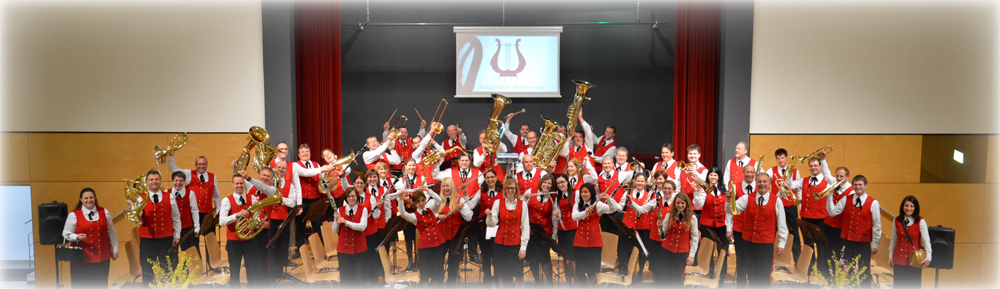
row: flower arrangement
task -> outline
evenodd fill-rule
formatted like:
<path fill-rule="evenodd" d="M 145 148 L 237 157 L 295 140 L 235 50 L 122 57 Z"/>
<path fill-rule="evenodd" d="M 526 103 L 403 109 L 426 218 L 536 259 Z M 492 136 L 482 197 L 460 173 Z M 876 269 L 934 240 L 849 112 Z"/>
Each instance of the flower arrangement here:
<path fill-rule="evenodd" d="M 860 255 L 856 256 L 848 263 L 844 256 L 843 248 L 839 254 L 834 251 L 831 260 L 827 260 L 829 267 L 829 272 L 830 279 L 820 273 L 818 267 L 814 264 L 811 271 L 811 276 L 818 279 L 824 289 L 833 288 L 852 288 L 856 287 L 861 283 L 862 279 L 861 273 L 867 271 L 867 266 L 859 268 L 858 263 L 860 259 Z"/>
<path fill-rule="evenodd" d="M 155 282 L 151 282 L 151 287 L 164 289 L 169 288 L 186 288 L 194 282 L 197 276 L 199 265 L 194 264 L 193 258 L 189 258 L 185 252 L 179 252 L 177 266 L 173 267 L 169 256 L 166 257 L 166 268 L 162 267 L 159 262 L 149 259 L 146 260 L 153 265 L 153 271 L 155 278 Z"/>

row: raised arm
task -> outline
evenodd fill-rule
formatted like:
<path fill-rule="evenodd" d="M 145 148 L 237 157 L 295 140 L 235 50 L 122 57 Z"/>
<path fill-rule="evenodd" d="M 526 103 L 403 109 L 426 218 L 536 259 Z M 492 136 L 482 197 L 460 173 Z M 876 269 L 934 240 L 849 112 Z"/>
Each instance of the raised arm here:
<path fill-rule="evenodd" d="M 178 168 L 176 164 L 175 159 L 173 154 L 172 154 L 168 156 L 168 167 L 171 173 L 175 172 L 180 171 L 185 174 L 185 185 L 186 185 L 190 184 L 191 178 L 191 170 Z"/>

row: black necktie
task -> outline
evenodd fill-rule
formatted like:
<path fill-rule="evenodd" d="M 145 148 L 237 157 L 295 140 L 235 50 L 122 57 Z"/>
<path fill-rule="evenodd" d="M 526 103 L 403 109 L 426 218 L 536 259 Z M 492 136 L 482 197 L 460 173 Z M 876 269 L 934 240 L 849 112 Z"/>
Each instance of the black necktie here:
<path fill-rule="evenodd" d="M 238 196 L 239 198 L 238 200 L 239 206 L 242 206 L 246 204 L 245 200 L 243 196 Z"/>
<path fill-rule="evenodd" d="M 576 181 L 576 179 L 574 176 L 572 179 L 571 177 L 569 184 L 570 182 L 570 186 L 571 186 L 575 185 Z"/>
<path fill-rule="evenodd" d="M 581 149 L 581 148 L 582 147 L 578 146 L 576 147 L 576 151 L 582 150 Z"/>
<path fill-rule="evenodd" d="M 909 226 L 911 221 L 910 220 L 909 218 L 904 218 L 903 225 L 904 223 L 904 227 L 907 226 Z M 93 214 L 92 212 L 91 214 Z"/>
<path fill-rule="evenodd" d="M 642 196 L 640 194 L 641 192 L 637 190 L 636 190 L 635 193 L 635 198 L 638 199 Z"/>
<path fill-rule="evenodd" d="M 785 170 L 783 167 L 781 170 L 781 176 L 784 176 L 785 174 Z"/>
<path fill-rule="evenodd" d="M 461 172 L 461 176 L 463 180 L 464 181 L 468 176 L 468 171 L 464 170 L 459 171 Z"/>
<path fill-rule="evenodd" d="M 180 199 L 182 197 L 180 192 L 179 190 L 175 190 L 175 199 Z"/>
<path fill-rule="evenodd" d="M 155 203 L 159 203 L 159 195 L 157 194 L 155 194 L 151 197 L 153 197 L 153 202 Z"/>
<path fill-rule="evenodd" d="M 836 194 L 839 194 L 842 190 L 842 188 L 838 186 L 835 190 Z"/>
<path fill-rule="evenodd" d="M 199 174 L 200 181 L 203 182 L 207 182 L 207 181 L 204 175 L 203 174 Z"/>
<path fill-rule="evenodd" d="M 813 176 L 810 181 L 810 185 L 816 185 L 817 183 L 818 182 L 816 177 L 814 176 Z"/>
<path fill-rule="evenodd" d="M 492 198 L 496 196 L 496 192 L 493 190 L 489 190 L 488 193 L 488 195 Z"/>
<path fill-rule="evenodd" d="M 616 171 L 622 171 L 622 166 L 616 166 Z"/>
<path fill-rule="evenodd" d="M 414 176 L 410 178 L 408 178 L 407 182 L 409 187 L 413 187 L 415 183 L 415 176 Z"/>
<path fill-rule="evenodd" d="M 388 187 L 388 185 L 387 181 L 383 180 L 382 185 L 384 187 Z"/>
<path fill-rule="evenodd" d="M 745 189 L 745 192 L 743 193 L 748 193 L 752 192 L 753 189 L 751 185 L 747 185 Z"/>
<path fill-rule="evenodd" d="M 743 166 L 744 168 L 743 161 L 739 160 L 741 161 L 738 161 L 738 166 L 742 168 Z"/>
<path fill-rule="evenodd" d="M 855 200 L 855 206 L 858 208 L 862 207 L 861 206 L 861 200 L 858 196 Z"/>
<path fill-rule="evenodd" d="M 373 197 L 377 197 L 377 190 L 376 188 L 372 188 L 371 191 L 372 198 Z"/>
<path fill-rule="evenodd" d="M 306 167 L 307 169 L 311 169 L 311 162 L 307 161 L 306 163 L 305 161 Z"/>
<path fill-rule="evenodd" d="M 88 220 L 92 221 L 96 220 L 95 217 L 95 212 L 91 211 L 92 212 L 89 212 L 88 216 Z"/>
<path fill-rule="evenodd" d="M 611 178 L 611 173 L 607 172 L 605 172 L 604 175 L 605 179 L 608 180 Z"/>
<path fill-rule="evenodd" d="M 531 174 L 530 172 L 526 172 L 526 179 L 529 180 L 532 178 Z"/>
<path fill-rule="evenodd" d="M 765 199 L 764 199 L 763 195 L 760 195 L 758 199 L 758 202 L 760 206 L 763 206 L 764 204 Z"/>
<path fill-rule="evenodd" d="M 353 217 L 354 213 L 354 209 L 352 208 L 351 208 L 348 213 L 348 217 Z"/>

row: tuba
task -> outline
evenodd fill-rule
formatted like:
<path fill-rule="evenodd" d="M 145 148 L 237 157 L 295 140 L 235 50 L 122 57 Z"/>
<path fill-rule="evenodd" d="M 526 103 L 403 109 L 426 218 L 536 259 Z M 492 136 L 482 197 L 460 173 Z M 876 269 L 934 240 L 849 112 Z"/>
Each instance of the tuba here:
<path fill-rule="evenodd" d="M 445 156 L 454 152 L 455 151 L 463 149 L 459 146 L 455 146 L 443 152 L 439 151 L 440 150 L 433 149 L 422 159 L 421 163 L 424 165 L 429 165 L 434 164 L 438 162 Z"/>
<path fill-rule="evenodd" d="M 282 197 L 279 191 L 269 197 L 261 200 L 251 205 L 246 211 L 251 215 L 246 218 L 241 218 L 236 222 L 237 233 L 238 237 L 244 240 L 248 240 L 252 238 L 262 231 L 264 223 L 269 222 L 269 215 L 262 209 L 265 207 L 282 203 Z"/>
<path fill-rule="evenodd" d="M 260 175 L 261 171 L 266 167 L 268 167 L 275 157 L 278 151 L 276 147 L 271 146 L 264 142 L 260 142 L 256 144 L 255 154 L 253 158 L 252 168 Z"/>
<path fill-rule="evenodd" d="M 547 171 L 551 169 L 550 165 L 552 161 L 556 160 L 561 149 L 565 143 L 566 139 L 565 135 L 559 134 L 557 130 L 558 124 L 554 121 L 544 116 L 540 117 L 544 120 L 544 126 L 541 131 L 541 135 L 532 150 L 531 154 L 535 161 L 535 166 L 543 170 Z"/>
<path fill-rule="evenodd" d="M 267 132 L 264 128 L 257 126 L 252 126 L 249 130 L 248 142 L 245 148 L 243 149 L 239 158 L 232 168 L 232 175 L 234 176 L 239 175 L 239 171 L 246 169 L 250 162 L 251 157 L 250 152 L 258 143 L 267 143 L 269 139 L 269 136 Z"/>
<path fill-rule="evenodd" d="M 149 200 L 148 195 L 148 189 L 145 183 L 145 175 L 140 175 L 133 179 L 126 179 L 126 187 L 124 193 L 126 200 L 131 200 L 134 205 L 123 212 L 126 218 L 138 225 L 142 225 L 142 221 L 140 215 Z"/>
<path fill-rule="evenodd" d="M 500 94 L 492 93 L 491 95 L 494 100 L 494 105 L 486 132 L 486 134 L 483 145 L 485 153 L 495 153 L 498 149 L 504 135 L 506 128 L 503 122 L 498 119 L 504 106 L 511 103 L 510 99 Z"/>
<path fill-rule="evenodd" d="M 188 140 L 188 136 L 185 132 L 181 134 L 177 135 L 169 142 L 170 149 L 168 150 L 162 148 L 161 146 L 157 145 L 154 148 L 154 156 L 158 164 L 166 163 L 168 156 L 181 148 L 185 145 Z"/>
<path fill-rule="evenodd" d="M 569 106 L 567 114 L 568 120 L 566 130 L 566 134 L 569 135 L 573 134 L 578 121 L 578 116 L 583 103 L 586 100 L 591 100 L 586 95 L 589 89 L 595 87 L 593 84 L 582 80 L 573 80 L 577 87 L 577 91 L 574 98 L 574 102 Z"/>

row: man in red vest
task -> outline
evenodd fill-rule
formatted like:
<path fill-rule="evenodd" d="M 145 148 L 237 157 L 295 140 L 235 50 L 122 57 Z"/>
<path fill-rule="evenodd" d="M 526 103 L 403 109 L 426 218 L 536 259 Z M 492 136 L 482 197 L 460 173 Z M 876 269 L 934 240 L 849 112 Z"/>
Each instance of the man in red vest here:
<path fill-rule="evenodd" d="M 192 192 L 188 192 L 185 188 L 186 177 L 184 173 L 180 172 L 174 172 L 171 176 L 173 187 L 170 192 L 176 200 L 181 219 L 181 237 L 189 232 L 193 231 L 193 236 L 189 237 L 180 245 L 179 251 L 184 251 L 188 248 L 194 246 L 196 250 L 200 250 L 199 241 L 200 224 L 199 215 L 196 199 Z"/>
<path fill-rule="evenodd" d="M 852 180 L 854 195 L 840 199 L 836 204 L 832 193 L 827 199 L 827 209 L 831 217 L 844 214 L 842 231 L 840 236 L 844 249 L 844 260 L 853 260 L 856 256 L 860 256 L 857 266 L 858 270 L 864 267 L 864 271 L 860 273 L 862 278 L 860 286 L 865 287 L 871 287 L 870 268 L 871 256 L 877 254 L 882 232 L 880 217 L 880 206 L 878 201 L 866 194 L 867 178 L 862 175 L 856 175 Z"/>
<path fill-rule="evenodd" d="M 266 275 L 261 257 L 262 252 L 253 239 L 242 239 L 238 234 L 236 225 L 238 220 L 251 217 L 249 209 L 257 200 L 245 192 L 246 181 L 242 176 L 238 175 L 232 177 L 233 194 L 227 197 L 225 202 L 221 202 L 219 225 L 228 226 L 226 247 L 232 276 L 240 276 L 241 267 L 241 262 L 245 263 L 248 288 L 266 287 Z M 241 288 L 240 278 L 230 278 L 229 288 Z M 275 190 L 267 190 L 265 194 L 269 193 L 273 194 Z"/>
<path fill-rule="evenodd" d="M 673 159 L 675 150 L 671 143 L 665 143 L 661 148 L 661 152 L 660 161 L 656 163 L 651 171 L 651 174 L 655 174 L 655 172 L 661 170 L 665 172 L 669 180 L 675 180 L 675 183 L 678 178 L 676 170 L 678 162 Z"/>
<path fill-rule="evenodd" d="M 311 205 L 323 197 L 319 191 L 319 173 L 328 172 L 333 169 L 333 165 L 328 165 L 320 167 L 318 163 L 311 160 L 311 150 L 307 144 L 299 144 L 298 155 L 299 160 L 293 163 L 290 169 L 299 180 L 298 185 L 291 197 L 296 201 L 296 205 L 302 205 L 303 212 L 308 211 Z M 295 234 L 296 246 L 303 244 L 306 238 L 304 213 L 296 215 L 296 227 Z M 322 217 L 317 216 L 310 220 L 315 232 L 322 234 L 319 229 L 322 224 Z M 293 259 L 299 255 L 297 249 L 293 254 Z"/>
<path fill-rule="evenodd" d="M 727 231 L 726 238 L 730 239 L 735 246 L 737 259 L 736 264 L 736 278 L 735 282 L 737 288 L 746 288 L 747 282 L 747 272 L 749 269 L 747 259 L 747 252 L 746 241 L 743 240 L 744 224 L 744 215 L 733 216 L 727 205 L 726 210 L 726 221 Z M 743 179 L 741 182 L 734 184 L 737 199 L 754 191 L 756 186 L 755 179 L 757 167 L 747 164 L 743 170 Z"/>
<path fill-rule="evenodd" d="M 616 132 L 615 126 L 608 126 L 605 131 L 605 134 L 599 138 L 595 135 L 590 125 L 582 117 L 582 110 L 578 117 L 580 121 L 581 127 L 586 134 L 586 136 L 593 144 L 594 168 L 600 172 L 604 158 L 612 159 L 617 152 L 617 147 L 614 139 Z"/>
<path fill-rule="evenodd" d="M 844 214 L 825 218 L 822 227 L 823 232 L 830 246 L 828 250 L 822 250 L 818 252 L 817 260 L 830 260 L 832 256 L 831 252 L 841 252 L 843 248 L 841 236 Z M 835 203 L 846 197 L 854 194 L 852 185 L 850 182 L 850 173 L 849 169 L 843 166 L 836 168 L 835 172 L 835 176 L 832 175 L 826 160 L 825 161 L 826 153 L 821 153 L 820 158 L 820 162 L 825 179 L 827 183 L 834 184 L 839 181 L 846 180 L 840 187 L 835 188 L 832 194 Z M 825 276 L 829 276 L 829 265 L 825 262 L 818 262 L 818 268 Z"/>
<path fill-rule="evenodd" d="M 791 183 L 802 178 L 801 177 L 799 170 L 789 163 L 789 158 L 785 149 L 780 148 L 775 151 L 775 160 L 777 164 L 766 172 L 771 176 L 772 180 L 770 187 L 772 193 L 780 194 L 780 187 L 777 182 L 783 176 L 787 173 L 790 177 L 785 179 L 786 183 Z M 786 222 L 791 236 L 793 260 L 797 260 L 801 252 L 801 241 L 797 220 L 799 218 L 797 207 L 791 195 L 783 195 L 782 200 L 785 211 Z M 803 197 L 801 191 L 789 190 L 800 199 Z"/>
<path fill-rule="evenodd" d="M 169 190 L 161 190 L 161 177 L 158 171 L 152 170 L 147 173 L 145 179 L 148 191 L 146 198 L 150 198 L 140 214 L 142 223 L 139 228 L 140 244 L 140 250 L 139 254 L 141 260 L 152 260 L 159 263 L 161 267 L 166 268 L 168 255 L 171 260 L 177 260 L 177 253 L 167 254 L 171 248 L 179 244 L 181 225 L 180 213 L 175 200 Z M 150 262 L 145 261 L 141 264 L 143 275 L 143 283 L 148 289 L 155 280 L 153 266 Z M 128 204 L 134 208 L 132 200 L 127 200 Z"/>
<path fill-rule="evenodd" d="M 748 252 L 746 253 L 748 267 L 747 276 L 749 288 L 766 288 L 770 286 L 770 279 L 774 253 L 774 246 L 777 238 L 777 255 L 783 255 L 788 233 L 788 229 L 785 223 L 784 210 L 781 199 L 770 190 L 771 178 L 768 174 L 758 173 L 756 177 L 756 191 L 752 192 L 737 199 L 735 205 L 738 213 L 742 213 L 744 218 L 743 239 Z M 729 195 L 734 192 L 727 192 L 727 203 Z M 728 212 L 731 204 L 727 204 Z"/>
<path fill-rule="evenodd" d="M 517 165 L 517 173 L 515 178 L 518 184 L 519 190 L 522 194 L 532 193 L 537 193 L 539 182 L 543 176 L 549 173 L 534 166 L 534 159 L 532 155 L 528 154 L 523 156 L 523 159 L 521 163 Z"/>
<path fill-rule="evenodd" d="M 722 184 L 728 184 L 730 180 L 734 180 L 734 183 L 742 179 L 743 168 L 747 165 L 756 165 L 756 161 L 747 156 L 748 148 L 746 143 L 741 141 L 736 145 L 735 152 L 735 157 L 727 162 L 723 177 Z"/>
<path fill-rule="evenodd" d="M 405 126 L 401 126 L 398 130 L 397 139 L 392 147 L 396 154 L 400 160 L 400 164 L 391 165 L 390 167 L 394 174 L 394 175 L 398 177 L 403 169 L 403 161 L 410 157 L 414 150 L 417 143 L 411 142 L 408 134 L 408 130 Z M 382 134 L 383 139 L 387 139 L 390 132 L 390 125 L 388 121 L 384 125 L 384 130 Z M 423 136 L 425 132 L 424 127 L 427 122 L 423 121 L 417 135 Z"/>
<path fill-rule="evenodd" d="M 462 154 L 464 154 L 467 147 L 467 139 L 462 129 L 455 125 L 449 125 L 446 130 L 449 139 L 444 142 L 443 147 L 446 151 L 454 147 L 459 147 L 462 149 L 452 152 L 444 157 L 444 161 L 440 168 L 442 170 L 452 167 L 454 161 Z"/>
<path fill-rule="evenodd" d="M 380 144 L 375 136 L 371 136 L 367 138 L 367 146 L 369 150 L 362 153 L 363 160 L 367 170 L 375 169 L 376 164 L 382 162 L 391 167 L 392 166 L 400 164 L 402 156 L 397 154 L 393 148 L 397 142 L 395 139 L 398 135 L 395 133 L 390 133 L 386 139 L 391 141 L 385 141 Z"/>
<path fill-rule="evenodd" d="M 496 172 L 499 179 L 504 179 L 504 172 L 497 160 L 497 153 L 507 153 L 507 148 L 505 144 L 501 142 L 498 147 L 496 153 L 490 153 L 486 151 L 484 146 L 481 146 L 475 149 L 473 157 L 473 166 L 479 169 L 480 172 L 484 172 L 489 169 L 493 169 Z M 484 130 L 479 133 L 479 140 L 480 144 L 484 143 L 486 135 L 486 131 Z"/>
<path fill-rule="evenodd" d="M 528 134 L 531 130 L 529 125 L 526 123 L 521 124 L 519 130 L 520 135 L 516 135 L 511 132 L 510 120 L 514 116 L 513 112 L 507 115 L 505 125 L 508 129 L 504 131 L 505 135 L 512 144 L 513 148 L 512 152 L 515 153 L 520 154 L 528 149 L 530 146 L 527 140 Z"/>
<path fill-rule="evenodd" d="M 288 149 L 288 144 L 284 141 L 280 141 L 274 146 L 277 150 L 275 157 L 269 165 L 272 169 L 276 167 L 278 163 L 285 162 L 287 157 Z"/>

